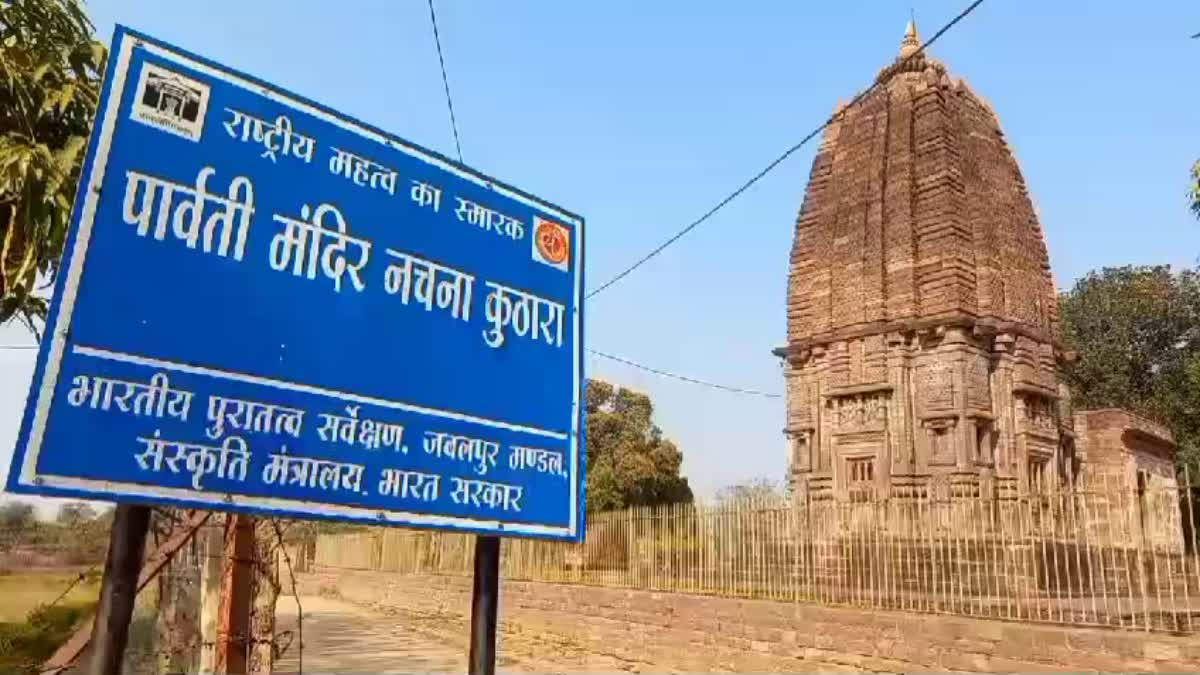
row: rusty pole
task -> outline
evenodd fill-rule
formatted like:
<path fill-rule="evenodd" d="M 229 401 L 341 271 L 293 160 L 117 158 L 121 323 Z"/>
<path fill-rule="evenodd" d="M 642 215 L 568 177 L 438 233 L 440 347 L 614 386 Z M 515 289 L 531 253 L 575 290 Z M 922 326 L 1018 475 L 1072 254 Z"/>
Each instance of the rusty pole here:
<path fill-rule="evenodd" d="M 218 630 L 217 661 L 217 671 L 231 675 L 243 675 L 247 673 L 250 635 L 250 611 L 252 599 L 252 580 L 255 550 L 254 519 L 247 515 L 228 514 L 224 533 L 223 574 L 221 595 L 222 601 Z"/>

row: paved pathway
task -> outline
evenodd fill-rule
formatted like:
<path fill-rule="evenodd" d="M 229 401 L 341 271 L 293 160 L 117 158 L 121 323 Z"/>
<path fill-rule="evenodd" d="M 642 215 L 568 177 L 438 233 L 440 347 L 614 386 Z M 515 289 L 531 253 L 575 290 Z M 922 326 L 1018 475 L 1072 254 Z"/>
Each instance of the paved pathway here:
<path fill-rule="evenodd" d="M 466 672 L 467 658 L 461 649 L 424 635 L 406 631 L 400 619 L 331 598 L 301 595 L 304 613 L 303 628 L 304 640 L 303 673 L 421 673 Z M 277 612 L 277 631 L 295 630 L 297 614 L 294 597 L 280 596 Z M 298 670 L 297 650 L 294 643 L 276 666 L 276 673 L 294 673 Z"/>

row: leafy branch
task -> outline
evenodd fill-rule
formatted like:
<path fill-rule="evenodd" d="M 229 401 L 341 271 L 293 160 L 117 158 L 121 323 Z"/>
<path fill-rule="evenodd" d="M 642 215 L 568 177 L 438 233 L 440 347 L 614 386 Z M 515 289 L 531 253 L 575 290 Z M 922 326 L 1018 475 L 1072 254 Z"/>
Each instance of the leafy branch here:
<path fill-rule="evenodd" d="M 48 310 L 45 299 L 36 295 L 38 278 L 52 280 L 57 273 L 64 246 L 74 192 L 80 174 L 82 158 L 99 98 L 100 77 L 106 60 L 106 49 L 94 39 L 94 29 L 78 0 L 10 0 L 0 4 L 0 324 L 17 316 L 36 333 Z"/>

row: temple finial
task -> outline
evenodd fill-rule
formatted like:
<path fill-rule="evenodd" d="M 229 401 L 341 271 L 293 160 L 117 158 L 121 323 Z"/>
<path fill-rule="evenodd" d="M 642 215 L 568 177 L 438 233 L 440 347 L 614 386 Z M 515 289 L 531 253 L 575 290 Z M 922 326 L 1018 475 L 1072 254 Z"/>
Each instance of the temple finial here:
<path fill-rule="evenodd" d="M 910 19 L 907 24 L 904 36 L 901 45 L 900 54 L 901 58 L 906 58 L 918 50 L 921 45 L 916 26 L 915 19 L 915 14 L 910 14 Z"/>

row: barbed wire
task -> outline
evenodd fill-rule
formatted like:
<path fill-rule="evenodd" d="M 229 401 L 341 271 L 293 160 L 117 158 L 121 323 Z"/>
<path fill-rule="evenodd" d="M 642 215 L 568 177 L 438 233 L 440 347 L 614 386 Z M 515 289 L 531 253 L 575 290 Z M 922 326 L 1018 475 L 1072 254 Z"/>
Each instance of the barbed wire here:
<path fill-rule="evenodd" d="M 98 572 L 99 565 L 93 565 L 86 570 L 76 575 L 76 576 L 53 601 L 41 607 L 43 611 L 51 609 L 55 607 L 67 597 L 72 590 L 81 583 Z"/>
<path fill-rule="evenodd" d="M 293 566 L 284 541 L 283 532 L 277 521 L 272 520 L 277 538 L 277 545 L 283 556 L 288 570 L 291 585 L 297 608 L 297 644 L 298 648 L 297 657 L 297 667 L 299 675 L 303 673 L 303 610 L 299 594 Z"/>

